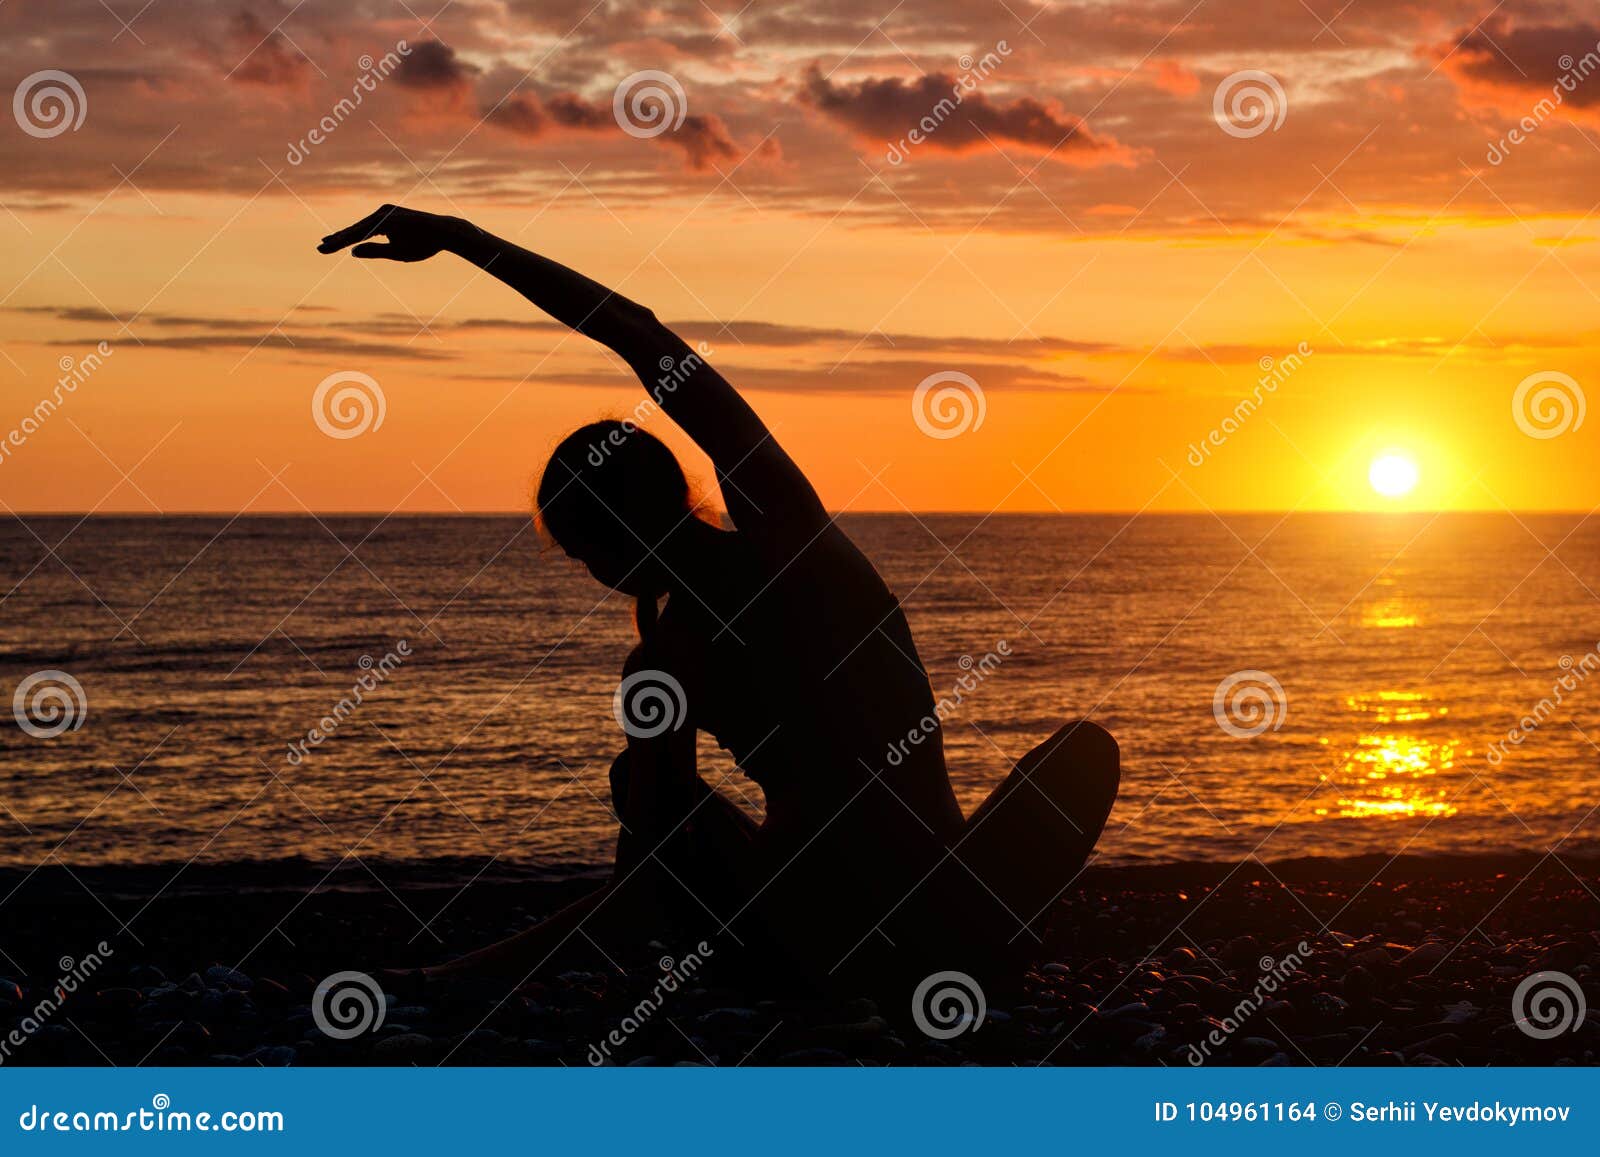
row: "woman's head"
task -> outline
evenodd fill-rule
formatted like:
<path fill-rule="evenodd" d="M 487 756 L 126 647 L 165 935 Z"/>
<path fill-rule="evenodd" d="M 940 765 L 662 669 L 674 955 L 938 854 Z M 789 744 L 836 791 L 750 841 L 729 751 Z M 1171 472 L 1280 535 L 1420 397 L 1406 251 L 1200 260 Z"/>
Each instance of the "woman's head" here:
<path fill-rule="evenodd" d="M 668 572 L 656 555 L 666 538 L 688 518 L 693 508 L 686 476 L 670 449 L 658 439 L 629 422 L 606 420 L 584 425 L 566 437 L 554 450 L 536 489 L 536 509 L 541 524 L 567 554 L 583 563 L 602 584 L 643 599 L 655 599 L 666 592 Z"/>

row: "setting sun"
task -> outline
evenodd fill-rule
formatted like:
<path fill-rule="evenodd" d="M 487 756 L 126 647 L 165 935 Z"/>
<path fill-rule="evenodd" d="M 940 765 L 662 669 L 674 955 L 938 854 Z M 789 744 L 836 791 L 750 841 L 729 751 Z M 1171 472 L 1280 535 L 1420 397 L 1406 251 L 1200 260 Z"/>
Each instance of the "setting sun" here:
<path fill-rule="evenodd" d="M 1414 489 L 1420 479 L 1420 470 L 1414 460 L 1402 454 L 1389 453 L 1380 456 L 1373 461 L 1369 469 L 1369 481 L 1373 489 L 1383 497 L 1398 498 L 1407 495 Z"/>

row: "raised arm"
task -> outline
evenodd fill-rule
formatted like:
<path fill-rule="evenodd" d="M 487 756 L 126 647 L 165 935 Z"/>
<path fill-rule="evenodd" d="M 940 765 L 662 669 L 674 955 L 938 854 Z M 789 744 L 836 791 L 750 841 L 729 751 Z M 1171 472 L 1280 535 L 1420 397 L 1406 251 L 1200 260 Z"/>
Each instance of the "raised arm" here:
<path fill-rule="evenodd" d="M 366 218 L 323 239 L 318 251 L 331 254 L 354 244 L 353 256 L 415 262 L 445 251 L 456 254 L 511 287 L 550 316 L 613 350 L 632 368 L 656 402 L 710 456 L 737 524 L 779 516 L 791 532 L 805 534 L 826 522 L 826 513 L 810 484 L 740 394 L 693 349 L 659 321 L 651 311 L 567 267 L 486 232 L 464 220 L 385 205 Z M 388 238 L 387 243 L 371 241 L 376 235 Z"/>

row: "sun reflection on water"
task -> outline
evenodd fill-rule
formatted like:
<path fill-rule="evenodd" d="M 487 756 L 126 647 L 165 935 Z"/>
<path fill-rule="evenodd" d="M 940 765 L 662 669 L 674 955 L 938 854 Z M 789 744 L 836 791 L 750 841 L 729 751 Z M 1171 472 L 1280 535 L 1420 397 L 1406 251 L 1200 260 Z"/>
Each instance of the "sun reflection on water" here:
<path fill-rule="evenodd" d="M 1361 624 L 1365 627 L 1383 629 L 1399 629 L 1417 627 L 1419 619 L 1403 602 L 1392 600 L 1384 602 L 1370 604 L 1363 608 Z"/>
<path fill-rule="evenodd" d="M 1339 770 L 1332 776 L 1342 792 L 1331 807 L 1317 808 L 1318 815 L 1346 818 L 1438 818 L 1456 815 L 1458 810 L 1434 777 L 1455 768 L 1458 744 L 1454 739 L 1440 739 L 1388 728 L 1392 726 L 1419 724 L 1448 717 L 1449 707 L 1435 703 L 1431 697 L 1419 692 L 1384 691 L 1373 694 L 1347 696 L 1346 706 L 1362 720 L 1354 747 L 1344 753 Z"/>

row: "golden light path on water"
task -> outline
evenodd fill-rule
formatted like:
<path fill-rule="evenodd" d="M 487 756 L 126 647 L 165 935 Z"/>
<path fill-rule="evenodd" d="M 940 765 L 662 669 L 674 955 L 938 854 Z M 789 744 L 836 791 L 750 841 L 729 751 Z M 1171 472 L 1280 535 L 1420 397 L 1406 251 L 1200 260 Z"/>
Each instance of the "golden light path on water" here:
<path fill-rule="evenodd" d="M 1450 709 L 1420 692 L 1389 690 L 1347 696 L 1346 707 L 1361 720 L 1355 744 L 1344 752 L 1334 778 L 1341 790 L 1333 806 L 1316 809 L 1319 815 L 1346 818 L 1440 818 L 1455 815 L 1458 809 L 1447 798 L 1447 789 L 1435 777 L 1455 769 L 1458 744 L 1454 739 L 1431 738 L 1403 728 L 1446 718 Z M 1321 743 L 1332 746 L 1333 740 L 1325 737 Z"/>

